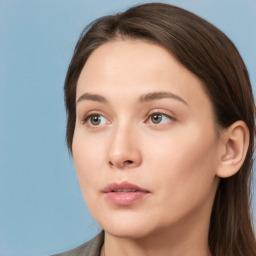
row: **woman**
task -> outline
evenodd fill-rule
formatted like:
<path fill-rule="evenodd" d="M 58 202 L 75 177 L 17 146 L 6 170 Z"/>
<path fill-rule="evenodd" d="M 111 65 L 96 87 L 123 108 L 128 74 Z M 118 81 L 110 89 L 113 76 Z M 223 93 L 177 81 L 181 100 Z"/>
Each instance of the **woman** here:
<path fill-rule="evenodd" d="M 101 18 L 89 25 L 81 35 L 69 67 L 65 83 L 65 97 L 68 116 L 67 129 L 67 143 L 72 154 L 81 188 L 88 207 L 95 219 L 104 230 L 97 237 L 75 249 L 59 255 L 99 255 L 103 256 L 128 255 L 147 255 L 248 256 L 256 255 L 256 247 L 250 212 L 250 187 L 255 126 L 254 121 L 254 100 L 247 70 L 237 50 L 231 41 L 215 27 L 192 13 L 171 5 L 156 3 L 138 5 L 122 13 Z"/>

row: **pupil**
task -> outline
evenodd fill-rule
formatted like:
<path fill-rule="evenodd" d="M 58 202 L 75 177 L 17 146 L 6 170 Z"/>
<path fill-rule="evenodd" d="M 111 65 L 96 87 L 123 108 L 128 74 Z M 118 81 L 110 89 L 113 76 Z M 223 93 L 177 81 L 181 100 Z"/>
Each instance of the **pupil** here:
<path fill-rule="evenodd" d="M 160 114 L 154 114 L 151 118 L 152 122 L 156 124 L 161 122 L 162 120 L 162 115 Z"/>
<path fill-rule="evenodd" d="M 99 124 L 101 120 L 99 115 L 94 115 L 93 117 L 92 115 L 91 122 L 93 125 L 98 125 Z"/>

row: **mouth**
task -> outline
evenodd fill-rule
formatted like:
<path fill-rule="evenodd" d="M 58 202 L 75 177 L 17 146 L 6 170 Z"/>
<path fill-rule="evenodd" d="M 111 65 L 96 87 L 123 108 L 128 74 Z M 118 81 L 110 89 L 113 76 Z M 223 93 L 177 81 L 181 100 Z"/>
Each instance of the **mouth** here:
<path fill-rule="evenodd" d="M 107 201 L 113 204 L 118 205 L 129 205 L 133 204 L 138 201 L 138 200 L 143 198 L 150 193 L 147 189 L 142 188 L 138 186 L 127 182 L 122 182 L 124 183 L 114 183 L 110 184 L 106 187 L 103 190 L 103 192 Z"/>

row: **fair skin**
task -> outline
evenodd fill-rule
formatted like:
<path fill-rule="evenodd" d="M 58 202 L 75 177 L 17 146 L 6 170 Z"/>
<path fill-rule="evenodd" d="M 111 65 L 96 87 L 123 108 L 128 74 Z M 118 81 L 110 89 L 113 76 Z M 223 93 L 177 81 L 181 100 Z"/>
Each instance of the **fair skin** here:
<path fill-rule="evenodd" d="M 228 177 L 238 171 L 243 161 L 248 143 L 248 136 L 244 122 L 238 122 L 228 129 L 222 131 L 216 124 L 211 103 L 199 79 L 184 67 L 162 47 L 138 40 L 127 39 L 105 43 L 94 51 L 87 61 L 80 75 L 77 85 L 77 117 L 72 147 L 72 152 L 79 181 L 86 203 L 94 218 L 105 231 L 105 240 L 101 255 L 148 256 L 158 255 L 163 256 L 207 256 L 211 255 L 208 244 L 209 221 L 214 198 L 220 177 Z M 109 199 L 104 189 L 110 184 L 122 184 L 124 181 L 144 189 L 137 199 L 134 191 L 114 191 Z"/>

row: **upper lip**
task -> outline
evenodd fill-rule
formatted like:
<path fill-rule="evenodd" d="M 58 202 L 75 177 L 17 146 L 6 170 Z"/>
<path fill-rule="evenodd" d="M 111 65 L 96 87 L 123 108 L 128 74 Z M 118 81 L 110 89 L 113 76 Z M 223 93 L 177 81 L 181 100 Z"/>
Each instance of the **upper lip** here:
<path fill-rule="evenodd" d="M 103 190 L 104 193 L 115 192 L 120 192 L 124 190 L 128 190 L 125 192 L 143 192 L 147 193 L 150 192 L 146 189 L 140 187 L 134 184 L 132 184 L 127 182 L 124 182 L 120 183 L 112 183 L 106 186 Z"/>

